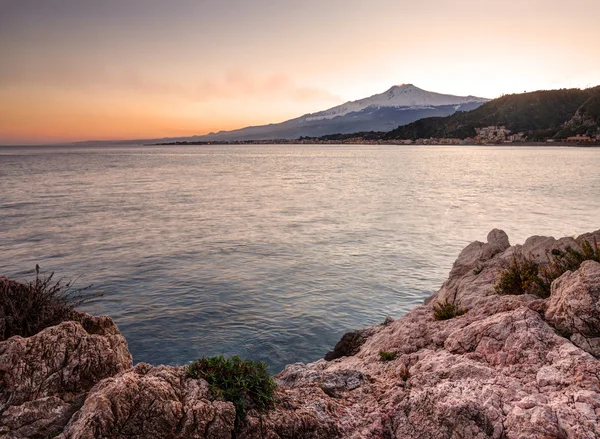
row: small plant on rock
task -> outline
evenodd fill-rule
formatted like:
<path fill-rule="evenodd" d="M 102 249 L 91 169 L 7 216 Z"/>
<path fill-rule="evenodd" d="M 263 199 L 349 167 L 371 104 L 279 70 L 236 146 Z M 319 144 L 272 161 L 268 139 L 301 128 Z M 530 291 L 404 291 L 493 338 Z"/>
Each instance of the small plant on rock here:
<path fill-rule="evenodd" d="M 406 381 L 408 380 L 410 376 L 409 369 L 406 365 L 402 365 L 400 369 L 399 374 L 400 378 L 404 381 Z"/>
<path fill-rule="evenodd" d="M 439 321 L 440 320 L 447 320 L 464 314 L 469 310 L 461 307 L 460 303 L 450 302 L 447 300 L 444 302 L 435 304 L 433 308 L 434 319 Z"/>
<path fill-rule="evenodd" d="M 253 409 L 263 412 L 274 407 L 274 391 L 276 387 L 276 383 L 267 371 L 266 363 L 242 359 L 237 356 L 226 358 L 222 356 L 203 357 L 191 363 L 188 367 L 187 376 L 191 378 L 202 378 L 208 382 L 211 392 L 215 398 L 220 398 L 233 403 L 236 410 L 235 428 L 238 429 L 245 418 L 248 410 Z"/>
<path fill-rule="evenodd" d="M 397 352 L 395 351 L 388 351 L 382 350 L 379 352 L 380 360 L 385 362 L 394 360 L 397 356 Z"/>
<path fill-rule="evenodd" d="M 581 250 L 569 246 L 564 250 L 554 249 L 546 253 L 548 261 L 546 264 L 539 264 L 532 258 L 528 258 L 522 255 L 514 255 L 511 263 L 501 272 L 500 277 L 494 288 L 497 294 L 507 295 L 533 294 L 545 299 L 551 295 L 551 283 L 568 271 L 574 271 L 578 269 L 583 261 L 590 260 L 600 262 L 600 248 L 595 237 L 593 243 L 586 240 L 578 241 Z"/>
<path fill-rule="evenodd" d="M 520 255 L 514 255 L 511 262 L 501 274 L 499 280 L 494 287 L 497 294 L 504 295 L 510 295 L 533 294 L 543 297 L 545 295 L 542 281 L 538 275 L 540 268 L 539 264 L 533 260 Z"/>
<path fill-rule="evenodd" d="M 8 279 L 0 276 L 0 316 L 3 320 L 3 331 L 0 331 L 0 340 L 6 339 L 16 335 L 24 337 L 29 337 L 48 327 L 72 319 L 73 312 L 76 307 L 92 299 L 102 295 L 102 292 L 90 292 L 91 285 L 80 289 L 73 289 L 73 282 L 61 280 L 53 281 L 53 272 L 48 276 L 40 276 L 38 266 L 36 266 L 36 278 L 34 282 L 23 283 Z"/>
<path fill-rule="evenodd" d="M 546 297 L 550 295 L 551 287 L 552 282 L 567 271 L 575 271 L 580 267 L 581 263 L 587 260 L 593 260 L 600 263 L 600 248 L 595 237 L 593 243 L 586 240 L 582 240 L 578 242 L 581 250 L 570 247 L 568 247 L 563 251 L 555 249 L 547 254 L 548 264 L 540 267 L 540 273 L 541 283 L 547 296 Z"/>

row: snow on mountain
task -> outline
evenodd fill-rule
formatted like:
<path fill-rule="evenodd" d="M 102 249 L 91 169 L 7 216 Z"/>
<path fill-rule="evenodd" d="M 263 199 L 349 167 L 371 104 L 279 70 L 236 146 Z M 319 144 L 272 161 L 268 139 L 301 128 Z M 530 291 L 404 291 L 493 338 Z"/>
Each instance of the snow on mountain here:
<path fill-rule="evenodd" d="M 461 104 L 474 103 L 486 103 L 488 99 L 471 96 L 464 97 L 437 93 L 424 90 L 417 87 L 412 84 L 404 84 L 392 87 L 384 93 L 374 95 L 370 97 L 346 103 L 324 111 L 307 115 L 305 119 L 307 121 L 330 119 L 348 114 L 354 112 L 358 112 L 370 108 L 376 109 L 383 107 L 406 107 L 412 109 L 424 109 L 448 105 L 455 105 L 457 110 Z"/>

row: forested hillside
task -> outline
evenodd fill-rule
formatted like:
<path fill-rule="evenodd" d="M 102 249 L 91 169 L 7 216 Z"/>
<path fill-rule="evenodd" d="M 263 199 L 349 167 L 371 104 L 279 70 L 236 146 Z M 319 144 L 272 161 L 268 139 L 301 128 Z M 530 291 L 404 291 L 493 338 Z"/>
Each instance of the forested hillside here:
<path fill-rule="evenodd" d="M 566 89 L 507 95 L 489 102 L 472 111 L 466 112 L 459 112 L 447 117 L 425 118 L 393 130 L 382 136 L 387 140 L 397 139 L 440 138 L 463 138 L 474 137 L 476 128 L 495 125 L 504 126 L 514 132 L 525 132 L 528 140 L 541 140 L 552 137 L 560 138 L 576 134 L 583 134 L 595 132 L 600 124 L 600 86 L 583 90 L 577 89 Z"/>

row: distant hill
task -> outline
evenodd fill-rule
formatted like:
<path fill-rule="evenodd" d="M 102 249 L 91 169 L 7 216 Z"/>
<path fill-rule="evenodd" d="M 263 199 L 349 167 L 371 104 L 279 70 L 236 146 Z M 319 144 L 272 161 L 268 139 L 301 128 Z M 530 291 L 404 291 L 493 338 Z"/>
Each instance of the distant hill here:
<path fill-rule="evenodd" d="M 389 131 L 401 125 L 410 123 L 425 117 L 438 117 L 451 115 L 457 111 L 468 111 L 476 108 L 489 100 L 473 96 L 455 96 L 426 91 L 411 84 L 403 84 L 392 87 L 383 93 L 359 100 L 346 103 L 320 112 L 308 114 L 281 123 L 250 127 L 198 136 L 194 136 L 188 140 L 199 141 L 265 140 L 284 139 L 295 139 L 301 137 L 316 137 L 338 133 L 351 133 L 359 131 Z"/>
<path fill-rule="evenodd" d="M 595 133 L 600 127 L 600 86 L 583 90 L 579 89 L 566 89 L 507 95 L 484 104 L 473 111 L 456 113 L 446 117 L 425 118 L 397 128 L 382 136 L 387 140 L 399 139 L 438 138 L 467 138 L 476 136 L 476 128 L 491 126 L 504 126 L 513 132 L 525 132 L 528 140 L 543 140 L 554 137 L 561 138 L 577 134 Z"/>

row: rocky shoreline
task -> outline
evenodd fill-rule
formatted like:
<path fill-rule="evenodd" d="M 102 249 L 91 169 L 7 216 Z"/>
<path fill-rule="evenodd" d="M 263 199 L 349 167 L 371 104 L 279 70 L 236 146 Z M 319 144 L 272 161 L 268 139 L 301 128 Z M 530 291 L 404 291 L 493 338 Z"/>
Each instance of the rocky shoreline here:
<path fill-rule="evenodd" d="M 265 414 L 250 411 L 242 427 L 234 432 L 235 408 L 230 402 L 215 400 L 205 380 L 186 377 L 185 367 L 133 365 L 126 341 L 110 318 L 76 313 L 72 320 L 45 329 L 29 338 L 16 336 L 0 342 L 0 439 L 57 437 L 62 439 L 123 438 L 249 438 L 273 439 L 296 438 L 562 438 L 592 439 L 600 436 L 600 263 L 585 260 L 577 270 L 567 272 L 552 283 L 550 297 L 543 299 L 533 295 L 497 295 L 493 290 L 500 274 L 517 254 L 527 254 L 541 264 L 548 264 L 548 253 L 579 245 L 571 238 L 530 237 L 523 245 L 510 246 L 506 233 L 493 229 L 485 243 L 473 242 L 461 252 L 442 288 L 421 305 L 397 320 L 387 319 L 383 324 L 346 334 L 327 358 L 310 364 L 291 364 L 276 376 L 275 409 Z M 436 320 L 432 312 L 437 304 L 458 302 L 468 312 L 446 320 Z M 600 230 L 577 238 L 600 241 Z M 393 353 L 384 362 L 382 352 Z"/>

